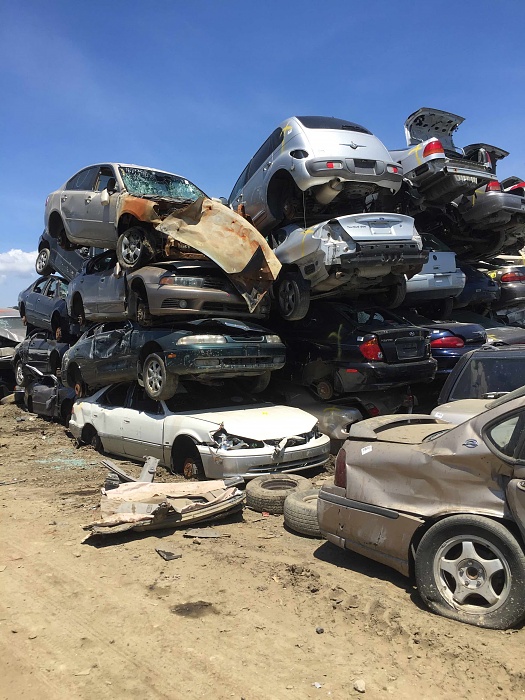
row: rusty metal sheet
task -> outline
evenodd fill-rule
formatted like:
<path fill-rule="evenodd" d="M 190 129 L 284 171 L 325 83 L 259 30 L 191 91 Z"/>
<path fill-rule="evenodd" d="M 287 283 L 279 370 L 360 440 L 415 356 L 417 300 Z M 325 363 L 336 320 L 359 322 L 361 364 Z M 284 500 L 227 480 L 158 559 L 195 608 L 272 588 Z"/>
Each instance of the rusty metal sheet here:
<path fill-rule="evenodd" d="M 122 193 L 117 205 L 117 219 L 127 214 L 140 221 L 151 224 L 153 237 L 152 252 L 164 260 L 199 259 L 199 253 L 213 261 L 224 270 L 252 312 L 278 276 L 281 264 L 263 236 L 244 218 L 219 202 L 208 198 L 201 198 L 182 208 L 171 200 L 159 198 L 151 200 Z M 162 234 L 157 240 L 154 232 Z"/>

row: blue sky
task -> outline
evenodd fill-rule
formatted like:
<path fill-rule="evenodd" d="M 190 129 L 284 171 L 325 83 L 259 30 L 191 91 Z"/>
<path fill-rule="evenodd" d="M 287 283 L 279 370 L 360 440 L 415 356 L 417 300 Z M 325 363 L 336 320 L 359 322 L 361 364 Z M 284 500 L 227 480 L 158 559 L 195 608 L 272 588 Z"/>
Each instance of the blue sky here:
<path fill-rule="evenodd" d="M 0 1 L 0 92 L 3 96 L 0 163 L 0 307 L 17 303 L 18 292 L 34 280 L 34 251 L 43 226 L 44 198 L 84 165 L 110 161 L 132 162 L 178 173 L 190 178 L 211 196 L 227 196 L 245 164 L 279 122 L 295 113 L 339 116 L 365 125 L 391 149 L 404 146 L 403 122 L 408 115 L 422 105 L 448 110 L 466 117 L 455 138 L 458 146 L 484 141 L 511 151 L 498 170 L 500 178 L 514 174 L 525 177 L 524 90 L 525 3 L 520 0 L 427 3 L 405 0 L 333 1 L 329 3 L 307 0 L 249 2 L 212 0 L 92 3 L 55 0 Z"/>

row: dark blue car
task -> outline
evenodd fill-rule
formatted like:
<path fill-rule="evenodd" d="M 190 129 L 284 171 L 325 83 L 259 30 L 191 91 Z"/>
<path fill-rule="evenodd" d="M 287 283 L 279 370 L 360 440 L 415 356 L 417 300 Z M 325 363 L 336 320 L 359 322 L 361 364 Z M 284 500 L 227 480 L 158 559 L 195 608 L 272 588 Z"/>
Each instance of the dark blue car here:
<path fill-rule="evenodd" d="M 20 315 L 26 324 L 28 333 L 36 328 L 40 328 L 52 331 L 56 340 L 60 341 L 67 338 L 69 331 L 69 323 L 65 298 L 67 294 L 68 282 L 59 276 L 52 275 L 41 277 L 18 295 L 18 307 Z"/>

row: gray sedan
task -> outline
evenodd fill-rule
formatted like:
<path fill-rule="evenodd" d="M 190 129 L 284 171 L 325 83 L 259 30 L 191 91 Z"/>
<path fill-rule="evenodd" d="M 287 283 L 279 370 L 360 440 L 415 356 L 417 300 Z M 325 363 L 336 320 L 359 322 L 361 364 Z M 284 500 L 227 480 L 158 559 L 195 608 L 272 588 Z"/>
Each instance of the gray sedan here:
<path fill-rule="evenodd" d="M 71 318 L 83 325 L 86 321 L 123 320 L 130 318 L 138 320 L 141 325 L 152 325 L 154 316 L 163 319 L 193 316 L 200 317 L 210 317 L 265 318 L 269 311 L 269 300 L 264 298 L 251 314 L 247 304 L 221 269 L 210 261 L 185 261 L 169 263 L 159 263 L 146 266 L 133 273 L 125 273 L 120 269 L 115 252 L 111 250 L 100 254 L 84 264 L 81 271 L 70 283 L 67 298 L 68 312 Z"/>

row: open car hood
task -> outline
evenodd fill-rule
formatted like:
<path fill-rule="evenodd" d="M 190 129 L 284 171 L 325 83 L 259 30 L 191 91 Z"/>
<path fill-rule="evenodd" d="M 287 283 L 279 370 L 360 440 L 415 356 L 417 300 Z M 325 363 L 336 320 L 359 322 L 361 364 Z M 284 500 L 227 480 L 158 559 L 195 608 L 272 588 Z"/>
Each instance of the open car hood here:
<path fill-rule="evenodd" d="M 412 146 L 432 138 L 438 138 L 446 149 L 452 150 L 456 150 L 452 137 L 453 133 L 465 119 L 458 115 L 437 109 L 422 107 L 408 117 L 405 122 L 405 133 L 408 146 Z"/>
<path fill-rule="evenodd" d="M 263 236 L 244 218 L 218 201 L 203 197 L 185 206 L 167 198 L 148 199 L 123 193 L 118 200 L 117 215 L 130 214 L 139 220 L 152 224 L 157 231 L 164 234 L 163 251 L 165 259 L 194 259 L 196 250 L 220 266 L 247 303 L 249 310 L 253 311 L 269 289 L 279 273 L 281 264 Z M 190 247 L 193 251 L 184 251 L 181 256 L 181 247 L 178 242 Z"/>

